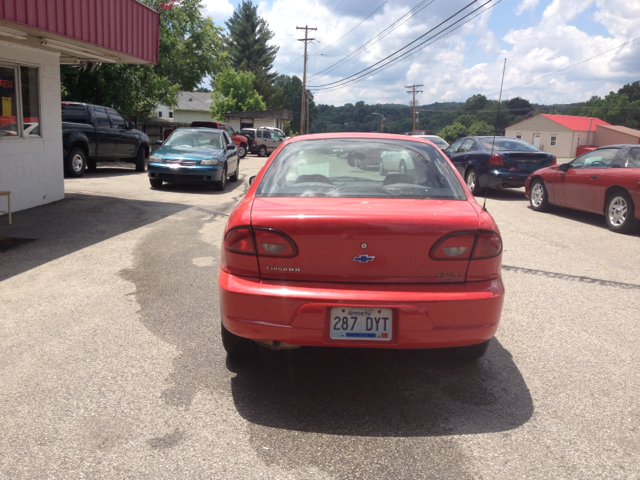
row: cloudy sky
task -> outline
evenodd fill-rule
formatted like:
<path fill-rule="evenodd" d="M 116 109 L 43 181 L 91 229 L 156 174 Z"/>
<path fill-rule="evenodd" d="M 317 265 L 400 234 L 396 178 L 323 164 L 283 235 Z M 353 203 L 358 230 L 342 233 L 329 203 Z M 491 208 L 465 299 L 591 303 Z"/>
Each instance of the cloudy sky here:
<path fill-rule="evenodd" d="M 274 66 L 279 73 L 302 76 L 303 43 L 295 40 L 305 35 L 294 27 L 307 25 L 319 29 L 310 35 L 318 40 L 309 44 L 308 86 L 341 85 L 340 81 L 380 61 L 397 50 L 426 34 L 415 46 L 488 1 L 484 7 L 451 28 L 448 35 L 427 43 L 393 64 L 340 88 L 319 88 L 315 94 L 317 103 L 341 105 L 362 100 L 368 103 L 409 103 L 410 97 L 404 85 L 424 84 L 417 99 L 420 104 L 442 101 L 463 101 L 477 92 L 497 100 L 504 60 L 507 59 L 503 98 L 522 97 L 537 103 L 560 104 L 586 100 L 595 95 L 602 96 L 640 78 L 640 0 L 477 0 L 391 0 L 253 0 L 275 34 L 273 43 L 281 48 Z M 222 27 L 240 0 L 203 0 L 206 14 Z M 437 29 L 439 24 L 468 5 L 470 6 Z M 360 49 L 384 31 L 386 36 Z M 566 68 L 602 53 L 599 57 L 571 68 Z"/>

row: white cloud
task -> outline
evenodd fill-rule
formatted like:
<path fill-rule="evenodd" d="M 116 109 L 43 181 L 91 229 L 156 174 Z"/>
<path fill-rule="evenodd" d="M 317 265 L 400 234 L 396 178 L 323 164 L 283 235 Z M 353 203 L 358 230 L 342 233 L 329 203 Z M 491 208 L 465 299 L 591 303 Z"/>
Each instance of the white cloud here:
<path fill-rule="evenodd" d="M 203 16 L 207 16 L 212 18 L 217 25 L 223 25 L 224 20 L 225 20 L 233 14 L 234 8 L 228 0 L 202 0 L 203 7 L 202 12 Z"/>
<path fill-rule="evenodd" d="M 531 12 L 529 16 L 517 16 L 504 2 L 447 36 L 361 81 L 339 89 L 318 91 L 315 96 L 317 102 L 340 105 L 363 100 L 368 103 L 409 103 L 409 98 L 404 85 L 423 84 L 419 101 L 424 104 L 439 101 L 462 101 L 476 93 L 490 95 L 499 91 L 504 58 L 508 58 L 505 89 L 521 85 L 613 48 L 640 35 L 640 2 L 624 0 L 521 0 L 515 9 L 516 13 Z M 280 73 L 302 77 L 303 43 L 296 40 L 305 36 L 296 26 L 318 27 L 309 34 L 318 40 L 309 45 L 310 58 L 308 64 L 308 85 L 320 85 L 341 80 L 371 65 L 420 36 L 466 4 L 467 0 L 436 1 L 377 43 L 333 70 L 314 76 L 354 51 L 416 5 L 414 0 L 390 0 L 370 18 L 362 21 L 385 1 L 354 0 L 339 2 L 328 0 L 275 0 L 260 2 L 258 11 L 268 22 L 275 35 L 272 42 L 280 47 L 274 68 Z M 520 96 L 539 103 L 567 103 L 584 100 L 595 94 L 603 95 L 639 78 L 640 40 L 591 61 L 505 93 L 506 97 Z M 353 32 L 340 39 L 361 22 Z M 540 5 L 542 14 L 534 14 Z"/>

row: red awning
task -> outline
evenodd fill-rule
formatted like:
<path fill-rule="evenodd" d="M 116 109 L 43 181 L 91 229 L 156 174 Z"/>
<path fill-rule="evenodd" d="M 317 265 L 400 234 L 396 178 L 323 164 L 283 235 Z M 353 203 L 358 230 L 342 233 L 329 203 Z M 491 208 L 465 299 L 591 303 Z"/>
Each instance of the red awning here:
<path fill-rule="evenodd" d="M 27 27 L 27 32 L 31 35 L 36 34 L 42 38 L 58 42 L 70 39 L 69 45 L 79 47 L 96 47 L 112 52 L 121 63 L 157 63 L 159 46 L 159 18 L 157 12 L 136 0 L 0 0 L 0 19 Z M 56 50 L 56 46 L 47 44 L 45 40 L 43 46 Z M 64 51 L 62 47 L 58 49 Z"/>

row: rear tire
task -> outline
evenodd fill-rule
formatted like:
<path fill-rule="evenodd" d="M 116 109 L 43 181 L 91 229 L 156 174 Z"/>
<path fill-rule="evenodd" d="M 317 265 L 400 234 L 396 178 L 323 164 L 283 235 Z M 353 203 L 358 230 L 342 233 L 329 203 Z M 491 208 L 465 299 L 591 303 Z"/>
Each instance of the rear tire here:
<path fill-rule="evenodd" d="M 163 184 L 163 180 L 159 179 L 155 179 L 151 178 L 153 179 L 149 179 L 150 184 L 152 188 L 161 188 Z"/>
<path fill-rule="evenodd" d="M 608 228 L 612 231 L 622 233 L 626 233 L 634 229 L 637 225 L 637 221 L 635 218 L 635 207 L 633 201 L 627 192 L 619 191 L 612 194 L 608 197 L 605 209 L 605 216 Z"/>
<path fill-rule="evenodd" d="M 135 160 L 135 171 L 138 172 L 144 172 L 145 170 L 145 149 L 142 147 L 140 147 L 137 152 Z"/>
<path fill-rule="evenodd" d="M 73 177 L 81 177 L 84 173 L 86 169 L 87 164 L 86 155 L 82 149 L 78 148 L 72 148 L 65 160 L 65 171 L 68 176 Z"/>
<path fill-rule="evenodd" d="M 267 151 L 266 146 L 263 145 L 259 147 L 258 154 L 259 157 L 263 157 L 267 155 Z"/>
<path fill-rule="evenodd" d="M 537 179 L 532 182 L 530 189 L 529 196 L 531 208 L 535 211 L 544 212 L 549 210 L 550 206 L 548 199 L 547 191 L 544 185 L 544 181 L 541 179 Z"/>
<path fill-rule="evenodd" d="M 447 352 L 452 359 L 468 361 L 476 360 L 482 357 L 486 352 L 488 348 L 490 340 L 485 341 L 485 342 L 468 346 L 454 347 L 449 348 Z"/>
<path fill-rule="evenodd" d="M 465 181 L 469 189 L 474 196 L 480 195 L 485 192 L 480 186 L 479 181 L 479 177 L 478 173 L 475 168 L 471 168 L 466 172 L 465 177 Z"/>
<path fill-rule="evenodd" d="M 237 358 L 250 356 L 256 351 L 256 345 L 253 341 L 236 335 L 230 332 L 221 324 L 221 337 L 223 346 L 228 355 Z"/>
<path fill-rule="evenodd" d="M 243 143 L 238 147 L 239 157 L 241 159 L 245 157 L 247 153 L 247 146 Z"/>

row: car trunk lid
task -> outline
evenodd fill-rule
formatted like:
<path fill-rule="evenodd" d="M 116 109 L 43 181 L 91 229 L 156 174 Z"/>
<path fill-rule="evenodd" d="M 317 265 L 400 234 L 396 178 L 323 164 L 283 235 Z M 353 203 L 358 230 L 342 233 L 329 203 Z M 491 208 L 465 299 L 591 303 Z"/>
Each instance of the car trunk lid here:
<path fill-rule="evenodd" d="M 470 202 L 461 200 L 341 198 L 258 197 L 253 202 L 251 221 L 254 229 L 275 229 L 287 235 L 297 245 L 297 253 L 294 257 L 259 256 L 260 277 L 267 279 L 284 279 L 288 280 L 369 283 L 423 283 L 464 282 L 469 262 L 468 258 L 458 259 L 435 260 L 430 257 L 431 248 L 444 236 L 453 232 L 478 230 L 478 215 Z"/>

